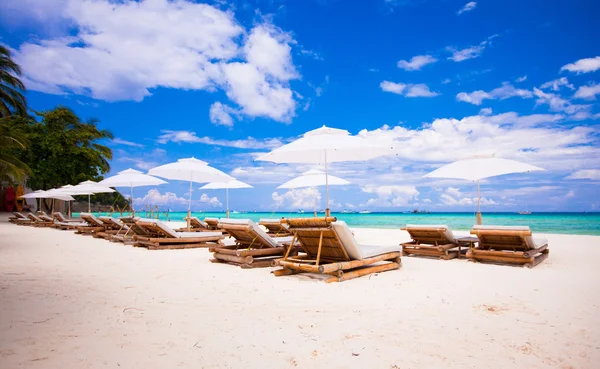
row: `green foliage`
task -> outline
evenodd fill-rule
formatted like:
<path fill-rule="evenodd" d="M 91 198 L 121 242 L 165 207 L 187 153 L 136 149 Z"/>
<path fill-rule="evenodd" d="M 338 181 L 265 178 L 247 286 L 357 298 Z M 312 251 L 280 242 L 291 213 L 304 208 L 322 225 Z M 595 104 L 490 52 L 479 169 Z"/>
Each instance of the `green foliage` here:
<path fill-rule="evenodd" d="M 93 204 L 97 204 L 113 206 L 116 208 L 117 206 L 122 209 L 128 206 L 129 202 L 128 199 L 125 198 L 117 191 L 113 193 L 99 193 L 91 196 L 89 201 Z M 87 202 L 89 196 L 85 195 L 78 196 L 72 196 L 78 201 Z"/>
<path fill-rule="evenodd" d="M 109 160 L 113 157 L 111 149 L 98 142 L 103 139 L 112 139 L 113 135 L 109 131 L 97 129 L 95 119 L 84 122 L 70 109 L 63 107 L 58 107 L 52 110 L 36 113 L 40 121 L 25 118 L 13 120 L 16 126 L 24 131 L 29 139 L 29 146 L 24 150 L 20 150 L 20 159 L 31 167 L 31 174 L 28 179 L 27 183 L 30 188 L 44 190 L 58 187 L 68 184 L 76 184 L 86 180 L 100 181 L 104 174 L 110 170 Z"/>
<path fill-rule="evenodd" d="M 18 78 L 21 74 L 21 69 L 11 58 L 10 51 L 4 46 L 0 45 L 0 118 L 10 116 L 14 114 L 22 116 L 27 116 L 27 105 L 26 100 L 22 92 L 26 89 L 23 84 Z"/>
<path fill-rule="evenodd" d="M 5 182 L 13 184 L 13 182 L 20 182 L 24 180 L 26 175 L 31 173 L 30 168 L 15 155 L 18 151 L 26 148 L 29 142 L 27 136 L 23 130 L 12 122 L 13 117 L 0 118 L 0 183 Z"/>

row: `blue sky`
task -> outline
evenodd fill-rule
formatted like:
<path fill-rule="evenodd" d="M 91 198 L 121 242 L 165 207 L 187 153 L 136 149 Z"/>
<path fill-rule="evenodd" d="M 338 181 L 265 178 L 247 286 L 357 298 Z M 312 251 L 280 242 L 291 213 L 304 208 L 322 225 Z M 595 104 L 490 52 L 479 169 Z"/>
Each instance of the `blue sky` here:
<path fill-rule="evenodd" d="M 101 127 L 114 132 L 112 173 L 131 167 L 142 170 L 192 155 L 253 185 L 255 189 L 231 191 L 232 209 L 270 211 L 312 207 L 316 197 L 324 208 L 324 189 L 276 190 L 276 186 L 313 167 L 309 165 L 279 166 L 253 161 L 254 157 L 325 124 L 376 140 L 394 143 L 399 155 L 362 163 L 332 164 L 332 173 L 351 181 L 354 185 L 331 189 L 332 209 L 395 211 L 417 208 L 435 211 L 474 211 L 476 186 L 464 181 L 423 179 L 424 174 L 446 163 L 476 154 L 490 154 L 523 161 L 548 169 L 542 172 L 493 178 L 482 182 L 484 211 L 516 211 L 527 207 L 534 211 L 599 211 L 600 155 L 598 132 L 600 117 L 600 45 L 597 40 L 599 3 L 591 1 L 534 0 L 530 1 L 382 0 L 360 1 L 322 0 L 188 1 L 24 0 L 0 2 L 0 42 L 9 46 L 23 69 L 29 103 L 34 110 L 50 109 L 60 104 L 71 108 L 84 118 L 99 118 Z M 134 190 L 139 203 L 151 203 L 177 210 L 186 208 L 187 184 L 174 182 L 168 185 Z M 224 192 L 194 190 L 194 210 L 218 210 L 224 208 Z"/>

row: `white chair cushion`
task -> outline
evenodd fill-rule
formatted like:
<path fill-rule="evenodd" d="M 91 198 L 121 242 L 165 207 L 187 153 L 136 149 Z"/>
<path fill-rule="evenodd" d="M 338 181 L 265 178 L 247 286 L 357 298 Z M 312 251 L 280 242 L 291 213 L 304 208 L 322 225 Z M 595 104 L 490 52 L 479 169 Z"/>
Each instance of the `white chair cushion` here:
<path fill-rule="evenodd" d="M 524 231 L 528 231 L 530 230 L 529 226 L 509 226 L 489 225 L 475 225 L 474 224 L 473 229 L 478 230 L 505 230 Z"/>
<path fill-rule="evenodd" d="M 346 223 L 338 220 L 338 221 L 331 223 L 334 230 L 338 236 L 349 257 L 354 260 L 361 260 L 389 252 L 401 251 L 400 246 L 383 246 L 363 245 L 359 245 L 356 241 Z"/>
<path fill-rule="evenodd" d="M 447 225 L 421 225 L 407 224 L 406 226 L 407 230 L 410 229 L 429 229 L 431 228 L 444 229 L 444 236 L 452 243 L 456 243 L 456 239 L 453 233 L 449 228 Z"/>
<path fill-rule="evenodd" d="M 86 220 L 86 222 L 89 220 L 97 226 L 103 226 L 103 223 L 99 220 L 92 214 L 90 213 L 82 212 L 81 214 L 80 212 L 80 217 L 85 220 Z M 89 218 L 88 219 L 84 219 L 87 218 Z"/>
<path fill-rule="evenodd" d="M 199 219 L 200 218 L 194 217 L 189 218 L 196 221 L 203 227 L 206 228 L 208 228 L 208 226 L 204 221 Z"/>
<path fill-rule="evenodd" d="M 260 227 L 250 219 L 232 219 L 222 218 L 218 220 L 220 224 L 243 225 L 247 225 L 252 228 L 257 234 L 267 242 L 268 242 L 271 247 L 279 247 L 278 243 L 271 237 Z"/>

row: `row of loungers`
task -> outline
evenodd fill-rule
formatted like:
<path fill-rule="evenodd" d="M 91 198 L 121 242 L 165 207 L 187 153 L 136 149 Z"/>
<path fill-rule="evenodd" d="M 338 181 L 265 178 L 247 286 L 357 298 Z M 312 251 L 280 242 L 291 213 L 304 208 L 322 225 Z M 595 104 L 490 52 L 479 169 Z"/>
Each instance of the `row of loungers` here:
<path fill-rule="evenodd" d="M 61 229 L 76 229 L 77 233 L 87 234 L 150 249 L 166 249 L 208 247 L 213 254 L 212 262 L 230 264 L 246 268 L 281 266 L 272 273 L 279 276 L 301 273 L 314 273 L 324 275 L 327 282 L 342 281 L 366 275 L 401 268 L 401 255 L 436 257 L 448 260 L 460 256 L 464 245 L 466 257 L 473 261 L 496 262 L 533 267 L 548 257 L 548 245 L 546 240 L 532 237 L 530 227 L 474 226 L 470 233 L 476 237 L 457 237 L 444 225 L 407 225 L 405 229 L 411 236 L 412 241 L 398 246 L 362 245 L 357 243 L 346 223 L 333 217 L 272 220 L 273 228 L 265 227 L 266 231 L 250 220 L 242 219 L 210 219 L 200 220 L 196 218 L 191 219 L 193 232 L 175 231 L 163 222 L 154 219 L 97 217 L 88 213 L 81 213 L 81 220 L 85 222 L 85 226 L 76 220 L 64 219 L 61 213 L 55 213 L 54 225 Z M 14 219 L 14 223 L 47 226 L 49 220 L 31 214 Z M 234 239 L 234 245 L 223 245 L 224 233 Z M 283 237 L 274 237 L 281 233 L 289 234 Z M 277 221 L 281 226 L 275 227 Z"/>

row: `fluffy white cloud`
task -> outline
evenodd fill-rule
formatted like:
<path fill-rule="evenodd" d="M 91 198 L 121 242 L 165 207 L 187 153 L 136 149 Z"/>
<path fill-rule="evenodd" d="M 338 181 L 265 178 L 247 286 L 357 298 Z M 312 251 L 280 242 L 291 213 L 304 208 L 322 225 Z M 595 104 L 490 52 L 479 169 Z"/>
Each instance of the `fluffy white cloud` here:
<path fill-rule="evenodd" d="M 321 192 L 315 188 L 303 188 L 301 189 L 293 189 L 281 194 L 277 192 L 272 193 L 272 198 L 275 202 L 278 208 L 285 207 L 289 207 L 295 209 L 313 209 L 319 205 L 321 200 Z"/>
<path fill-rule="evenodd" d="M 210 121 L 214 124 L 218 125 L 222 125 L 232 127 L 234 123 L 232 115 L 239 114 L 236 110 L 227 105 L 223 104 L 219 102 L 216 102 L 211 105 L 209 112 Z"/>
<path fill-rule="evenodd" d="M 594 128 L 586 126 L 569 127 L 541 124 L 564 119 L 563 115 L 540 114 L 520 117 L 517 113 L 511 112 L 487 116 L 478 115 L 466 117 L 462 119 L 437 119 L 416 129 L 409 129 L 401 126 L 385 127 L 371 131 L 363 130 L 358 135 L 395 147 L 397 156 L 394 160 L 406 163 L 419 163 L 425 174 L 427 170 L 426 162 L 435 163 L 431 168 L 476 154 L 495 154 L 500 157 L 513 159 L 537 165 L 548 170 L 573 170 L 588 167 L 600 156 L 600 150 Z M 390 172 L 389 164 L 383 171 Z M 396 181 L 405 176 L 395 176 Z"/>
<path fill-rule="evenodd" d="M 535 88 L 533 92 L 537 98 L 536 105 L 542 105 L 546 104 L 549 105 L 549 110 L 556 112 L 564 112 L 568 114 L 575 114 L 583 112 L 589 110 L 590 105 L 573 104 L 569 101 L 562 98 L 556 94 L 550 93 L 546 93 L 539 89 Z"/>
<path fill-rule="evenodd" d="M 558 79 L 550 81 L 545 83 L 540 86 L 541 89 L 551 88 L 554 91 L 559 91 L 561 86 L 567 87 L 568 88 L 572 90 L 576 89 L 575 88 L 572 84 L 569 83 L 567 77 L 563 77 Z"/>
<path fill-rule="evenodd" d="M 568 179 L 583 179 L 600 180 L 600 169 L 582 169 L 584 170 L 579 170 L 566 177 Z"/>
<path fill-rule="evenodd" d="M 479 113 L 481 115 L 491 115 L 493 112 L 492 108 L 488 108 L 490 107 L 486 108 L 482 108 Z"/>
<path fill-rule="evenodd" d="M 295 114 L 296 102 L 288 81 L 299 77 L 292 62 L 290 45 L 295 43 L 290 35 L 266 21 L 255 25 L 247 34 L 245 29 L 236 22 L 232 12 L 185 0 L 156 0 L 111 2 L 107 0 L 68 0 L 61 14 L 67 22 L 71 22 L 77 31 L 75 35 L 23 43 L 13 56 L 25 72 L 24 80 L 29 89 L 50 93 L 71 93 L 89 95 L 100 100 L 141 100 L 157 87 L 213 91 L 221 87 L 233 102 L 238 104 L 242 113 L 252 117 L 260 116 L 286 122 Z M 222 113 L 215 121 L 225 125 L 231 122 Z"/>
<path fill-rule="evenodd" d="M 112 143 L 118 145 L 130 146 L 131 147 L 143 148 L 144 146 L 145 145 L 133 142 L 118 138 L 114 138 L 113 140 L 112 138 Z"/>
<path fill-rule="evenodd" d="M 476 8 L 477 3 L 473 1 L 466 3 L 461 9 L 460 8 L 457 12 L 458 15 L 460 15 L 466 12 L 468 12 Z"/>
<path fill-rule="evenodd" d="M 384 91 L 402 95 L 408 97 L 434 97 L 440 94 L 436 92 L 430 91 L 428 86 L 424 84 L 412 84 L 396 83 L 388 81 L 384 81 L 380 83 L 380 88 Z"/>
<path fill-rule="evenodd" d="M 216 207 L 220 207 L 223 205 L 222 204 L 218 199 L 217 197 L 211 197 L 206 194 L 207 193 L 202 193 L 200 199 L 200 203 L 210 205 L 208 206 Z"/>
<path fill-rule="evenodd" d="M 436 58 L 430 55 L 419 55 L 411 58 L 410 61 L 402 60 L 398 61 L 397 66 L 402 69 L 409 71 L 414 71 L 419 70 L 426 65 L 434 63 L 438 61 Z"/>
<path fill-rule="evenodd" d="M 456 198 L 446 193 L 440 194 L 440 200 L 443 204 L 453 206 L 472 206 L 477 204 L 477 197 L 468 197 Z M 485 197 L 482 197 L 480 201 L 481 205 L 494 205 L 498 204 L 493 200 Z"/>
<path fill-rule="evenodd" d="M 600 84 L 591 84 L 587 86 L 581 86 L 577 91 L 574 96 L 576 98 L 595 100 L 596 99 L 596 95 L 600 95 Z"/>
<path fill-rule="evenodd" d="M 361 188 L 363 192 L 377 195 L 376 198 L 369 199 L 365 205 L 367 206 L 396 207 L 405 206 L 418 198 L 419 192 L 414 186 L 400 185 L 385 185 L 383 186 L 367 185 Z"/>
<path fill-rule="evenodd" d="M 458 93 L 456 97 L 458 101 L 462 101 L 476 105 L 480 105 L 486 99 L 498 99 L 503 100 L 512 97 L 530 98 L 534 96 L 531 91 L 523 89 L 516 88 L 508 82 L 503 82 L 502 86 L 487 92 L 480 90 L 469 93 L 463 92 Z"/>
<path fill-rule="evenodd" d="M 519 77 L 515 80 L 517 81 L 515 82 L 519 83 L 523 82 L 527 80 L 527 75 L 523 75 L 525 76 Z"/>
<path fill-rule="evenodd" d="M 244 140 L 228 140 L 214 139 L 210 137 L 198 137 L 195 132 L 182 130 L 184 131 L 163 130 L 161 135 L 157 138 L 157 142 L 163 144 L 170 142 L 181 143 L 199 143 L 209 145 L 229 147 L 244 149 L 272 149 L 280 146 L 283 144 L 281 140 L 277 138 L 272 138 L 258 139 L 250 137 Z"/>
<path fill-rule="evenodd" d="M 171 192 L 165 192 L 163 195 L 158 189 L 150 189 L 147 193 L 143 198 L 135 198 L 134 204 L 141 204 L 164 205 L 178 205 L 187 204 L 188 200 L 182 197 L 178 197 L 175 193 Z"/>
<path fill-rule="evenodd" d="M 567 71 L 574 72 L 578 74 L 592 72 L 600 69 L 600 56 L 596 56 L 595 58 L 586 58 L 578 60 L 576 62 L 565 65 L 561 67 L 560 71 Z"/>
<path fill-rule="evenodd" d="M 463 49 L 459 50 L 453 47 L 446 47 L 446 51 L 452 52 L 452 56 L 448 57 L 449 60 L 453 60 L 455 62 L 461 62 L 470 59 L 476 58 L 480 56 L 488 45 L 490 44 L 492 39 L 499 35 L 492 35 L 478 45 L 473 46 Z"/>

